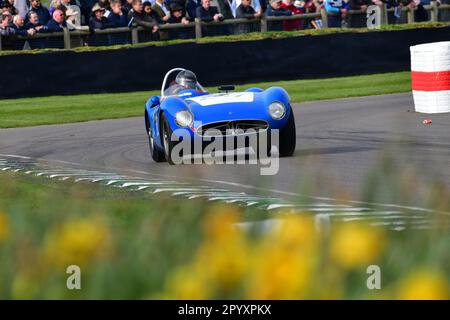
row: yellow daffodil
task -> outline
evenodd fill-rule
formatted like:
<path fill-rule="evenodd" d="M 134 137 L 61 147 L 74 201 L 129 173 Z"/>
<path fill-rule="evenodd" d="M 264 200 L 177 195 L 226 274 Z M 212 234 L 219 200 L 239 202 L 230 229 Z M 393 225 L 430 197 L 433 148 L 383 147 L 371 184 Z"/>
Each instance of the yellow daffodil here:
<path fill-rule="evenodd" d="M 164 294 L 164 296 L 171 299 L 188 300 L 201 300 L 210 298 L 210 287 L 207 284 L 202 274 L 195 273 L 195 268 L 189 265 L 189 266 L 180 268 L 175 271 L 169 276 L 167 286 L 167 293 Z"/>
<path fill-rule="evenodd" d="M 336 226 L 336 231 L 335 229 L 330 240 L 330 254 L 332 261 L 345 269 L 352 269 L 361 266 L 365 266 L 374 262 L 380 255 L 385 245 L 385 237 L 384 233 L 381 229 L 352 223 L 347 223 Z"/>
<path fill-rule="evenodd" d="M 204 276 L 208 278 L 210 283 L 214 283 L 220 291 L 226 291 L 230 290 L 239 284 L 248 268 L 249 262 L 251 258 L 250 252 L 248 248 L 248 243 L 244 241 L 231 241 L 225 244 L 221 242 L 217 243 L 211 242 L 204 243 L 199 249 L 196 255 L 195 263 L 199 272 L 203 272 Z"/>
<path fill-rule="evenodd" d="M 227 242 L 235 238 L 240 235 L 239 232 L 237 232 L 235 224 L 239 222 L 239 217 L 241 212 L 239 208 L 235 206 L 223 205 L 215 205 L 208 209 L 204 223 L 204 234 L 208 241 L 220 241 Z"/>
<path fill-rule="evenodd" d="M 418 270 L 407 275 L 399 284 L 397 298 L 404 300 L 445 300 L 450 299 L 450 289 L 446 277 L 441 273 L 434 270 Z"/>
<path fill-rule="evenodd" d="M 247 293 L 247 298 L 252 299 L 299 299 L 304 298 L 307 292 L 311 277 L 312 265 L 311 261 L 308 256 L 303 256 L 294 252 L 277 249 L 274 249 L 269 252 L 259 252 L 259 256 L 255 261 L 252 270 L 249 274 L 250 278 Z"/>
<path fill-rule="evenodd" d="M 309 214 L 303 213 L 304 214 L 299 213 L 297 214 L 288 216 L 286 219 L 282 219 L 280 226 L 274 228 L 273 232 L 266 238 L 270 243 L 289 248 L 295 248 L 295 250 L 311 249 L 316 246 L 318 239 L 318 233 L 316 229 L 314 219 Z"/>
<path fill-rule="evenodd" d="M 66 267 L 72 264 L 82 267 L 87 265 L 94 259 L 100 256 L 104 256 L 108 250 L 109 240 L 109 230 L 106 224 L 101 220 L 96 218 L 92 219 L 84 218 L 74 220 L 65 222 L 60 228 L 52 230 L 45 241 L 44 248 L 44 256 L 46 260 L 50 265 L 54 265 L 60 267 Z"/>

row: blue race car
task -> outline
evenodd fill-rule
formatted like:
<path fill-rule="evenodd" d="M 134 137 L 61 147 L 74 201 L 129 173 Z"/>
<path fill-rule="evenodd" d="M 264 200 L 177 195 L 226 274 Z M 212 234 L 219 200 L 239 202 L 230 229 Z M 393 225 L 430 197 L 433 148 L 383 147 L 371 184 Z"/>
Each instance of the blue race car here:
<path fill-rule="evenodd" d="M 161 90 L 161 96 L 153 96 L 147 101 L 145 109 L 145 123 L 151 155 L 154 161 L 159 162 L 166 161 L 171 164 L 175 164 L 173 152 L 176 145 L 184 139 L 190 139 L 193 146 L 196 141 L 201 141 L 202 149 L 216 139 L 234 139 L 244 136 L 258 136 L 265 134 L 264 142 L 267 146 L 266 154 L 270 154 L 271 147 L 271 132 L 275 129 L 279 130 L 279 139 L 278 152 L 281 157 L 291 156 L 294 152 L 296 143 L 296 132 L 294 116 L 288 94 L 282 87 L 272 87 L 265 90 L 258 88 L 251 88 L 241 92 L 228 92 L 234 90 L 234 86 L 222 86 L 218 88 L 221 93 L 210 94 L 199 84 L 194 73 L 182 68 L 176 68 L 167 72 L 164 78 Z M 194 154 L 193 147 L 189 153 Z"/>

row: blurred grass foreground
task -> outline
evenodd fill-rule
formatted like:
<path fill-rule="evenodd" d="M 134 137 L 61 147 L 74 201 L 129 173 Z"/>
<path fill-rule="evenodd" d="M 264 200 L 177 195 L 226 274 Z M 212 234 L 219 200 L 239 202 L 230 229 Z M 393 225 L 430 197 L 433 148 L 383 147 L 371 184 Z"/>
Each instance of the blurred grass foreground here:
<path fill-rule="evenodd" d="M 18 174 L 0 173 L 0 299 L 90 299 L 94 298 L 115 299 L 119 298 L 134 299 L 420 299 L 449 299 L 450 236 L 446 227 L 429 230 L 397 232 L 355 223 L 334 224 L 330 229 L 318 228 L 311 213 L 298 214 L 282 211 L 270 216 L 240 207 L 210 203 L 200 200 L 177 200 L 163 196 L 154 197 L 138 192 L 129 192 L 86 183 L 74 184 Z M 67 275 L 66 270 L 69 265 L 78 265 L 81 270 L 81 290 L 69 290 L 66 285 Z M 262 218 L 284 218 L 263 232 L 248 222 Z M 381 279 L 373 281 L 371 265 L 379 268 Z"/>

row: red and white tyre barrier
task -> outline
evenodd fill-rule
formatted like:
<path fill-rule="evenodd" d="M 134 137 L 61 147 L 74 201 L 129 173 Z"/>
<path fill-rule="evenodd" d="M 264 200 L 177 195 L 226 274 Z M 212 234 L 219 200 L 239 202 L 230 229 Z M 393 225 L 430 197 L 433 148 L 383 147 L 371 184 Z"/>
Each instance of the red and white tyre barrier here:
<path fill-rule="evenodd" d="M 438 42 L 418 45 L 410 47 L 411 57 L 411 71 L 412 87 L 416 112 L 429 113 L 443 113 L 450 112 L 450 41 L 448 42 Z"/>

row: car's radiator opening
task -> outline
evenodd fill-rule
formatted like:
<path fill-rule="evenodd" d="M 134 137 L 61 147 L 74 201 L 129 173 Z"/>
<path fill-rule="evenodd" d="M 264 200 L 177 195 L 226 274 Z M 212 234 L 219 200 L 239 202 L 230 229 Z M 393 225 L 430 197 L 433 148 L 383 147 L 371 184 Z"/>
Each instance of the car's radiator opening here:
<path fill-rule="evenodd" d="M 230 121 L 224 121 L 206 124 L 197 128 L 197 133 L 201 136 L 206 136 L 210 137 L 215 136 L 237 135 L 246 134 L 250 134 L 249 130 L 254 131 L 254 133 L 265 130 L 269 127 L 267 122 L 262 120 L 232 120 Z"/>

